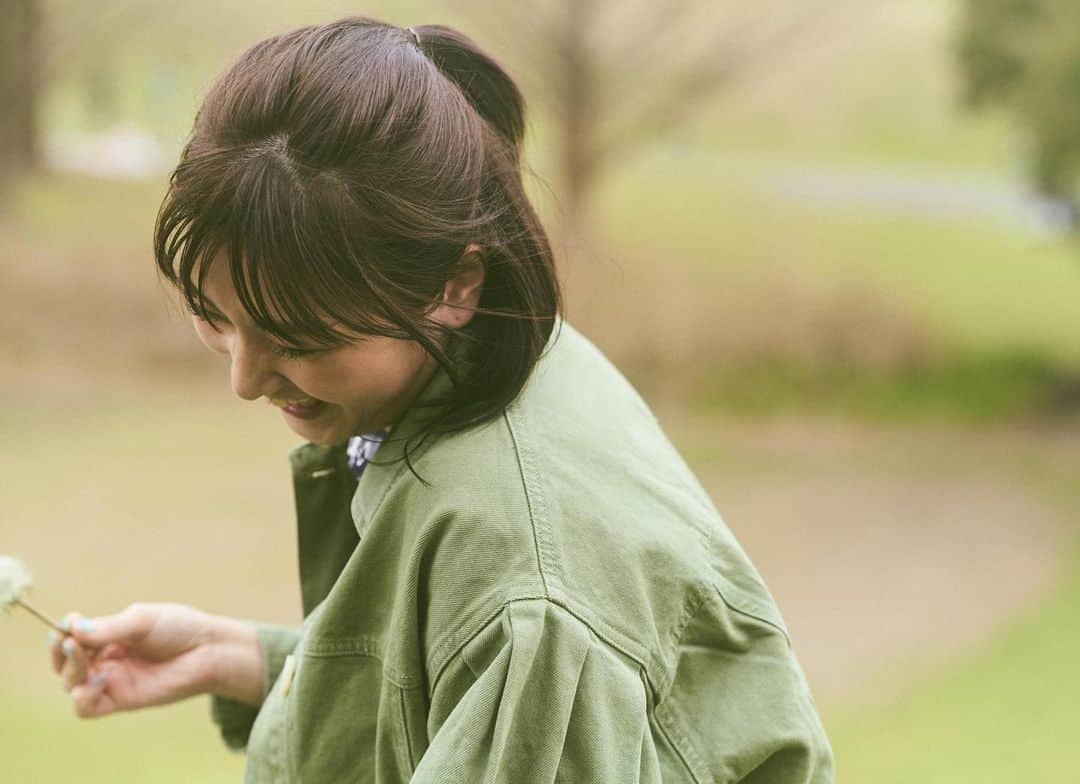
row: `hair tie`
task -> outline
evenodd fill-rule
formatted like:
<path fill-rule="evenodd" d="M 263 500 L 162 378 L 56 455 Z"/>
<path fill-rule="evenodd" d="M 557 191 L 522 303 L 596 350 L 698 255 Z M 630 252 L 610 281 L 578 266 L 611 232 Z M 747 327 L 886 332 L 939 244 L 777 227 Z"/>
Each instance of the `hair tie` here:
<path fill-rule="evenodd" d="M 412 36 L 418 48 L 421 46 L 421 40 L 419 35 L 417 31 L 411 26 L 405 28 Z"/>

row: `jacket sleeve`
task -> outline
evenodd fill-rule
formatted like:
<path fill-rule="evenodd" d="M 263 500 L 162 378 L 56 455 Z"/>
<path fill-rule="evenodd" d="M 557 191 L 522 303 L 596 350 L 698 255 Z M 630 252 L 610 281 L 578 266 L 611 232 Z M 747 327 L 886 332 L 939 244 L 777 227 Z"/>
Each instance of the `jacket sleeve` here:
<path fill-rule="evenodd" d="M 282 670 L 286 657 L 294 651 L 300 636 L 300 629 L 248 621 L 255 630 L 263 656 L 265 675 L 263 694 L 267 694 Z M 259 708 L 212 694 L 211 699 L 211 718 L 217 726 L 225 743 L 230 749 L 241 750 L 245 748 Z"/>
<path fill-rule="evenodd" d="M 428 731 L 431 741 L 411 780 L 415 784 L 496 783 L 528 784 L 559 781 L 641 783 L 661 782 L 659 765 L 649 726 L 646 685 L 636 665 L 596 638 L 586 625 L 557 605 L 538 599 L 513 602 L 466 646 L 435 687 Z"/>

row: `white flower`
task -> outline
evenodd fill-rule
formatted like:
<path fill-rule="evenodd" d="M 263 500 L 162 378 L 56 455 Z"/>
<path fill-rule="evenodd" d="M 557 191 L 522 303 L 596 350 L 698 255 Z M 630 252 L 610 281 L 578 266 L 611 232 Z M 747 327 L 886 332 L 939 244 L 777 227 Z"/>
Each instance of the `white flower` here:
<path fill-rule="evenodd" d="M 21 598 L 22 594 L 32 585 L 32 578 L 28 570 L 17 560 L 8 556 L 0 555 L 0 610 L 5 610 L 15 601 Z"/>

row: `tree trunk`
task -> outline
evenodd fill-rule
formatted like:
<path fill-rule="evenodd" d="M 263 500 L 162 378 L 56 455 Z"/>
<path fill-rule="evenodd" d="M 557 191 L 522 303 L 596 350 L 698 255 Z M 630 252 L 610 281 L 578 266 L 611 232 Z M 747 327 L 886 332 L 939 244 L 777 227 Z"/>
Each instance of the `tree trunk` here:
<path fill-rule="evenodd" d="M 588 33 L 592 20 L 593 0 L 577 0 L 566 4 L 563 29 L 560 37 L 562 50 L 560 60 L 562 68 L 561 88 L 558 93 L 562 103 L 560 114 L 561 126 L 559 132 L 561 181 L 564 200 L 563 232 L 565 241 L 572 250 L 580 247 L 588 237 L 591 228 L 590 197 L 595 175 L 593 151 L 595 116 L 595 83 L 588 43 Z"/>
<path fill-rule="evenodd" d="M 38 116 L 41 82 L 40 61 L 42 16 L 38 0 L 0 0 L 0 198 L 6 193 L 14 177 L 36 165 L 39 158 L 39 137 Z"/>

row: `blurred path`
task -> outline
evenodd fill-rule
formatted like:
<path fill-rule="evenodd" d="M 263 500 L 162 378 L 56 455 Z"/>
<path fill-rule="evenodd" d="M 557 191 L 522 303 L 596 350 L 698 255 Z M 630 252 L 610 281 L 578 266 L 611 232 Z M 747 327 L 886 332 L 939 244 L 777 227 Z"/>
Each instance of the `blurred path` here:
<path fill-rule="evenodd" d="M 801 660 L 816 691 L 827 698 L 883 699 L 902 683 L 908 665 L 933 666 L 975 647 L 1005 622 L 1047 595 L 1060 575 L 1069 526 L 1062 513 L 1022 480 L 1033 460 L 1053 460 L 1054 451 L 1065 446 L 1023 433 L 1006 434 L 880 431 L 848 425 L 785 423 L 777 425 L 728 425 L 704 422 L 689 430 L 678 424 L 672 434 L 691 449 L 695 443 L 712 453 L 712 458 L 691 457 L 720 511 L 756 563 L 784 613 Z"/>
<path fill-rule="evenodd" d="M 752 177 L 754 185 L 767 193 L 801 203 L 843 207 L 863 207 L 889 212 L 948 219 L 975 219 L 1058 237 L 1070 228 L 1069 209 L 1063 204 L 1034 193 L 1019 183 L 951 174 L 914 171 L 905 173 L 883 168 L 831 168 L 814 166 L 780 167 Z"/>
<path fill-rule="evenodd" d="M 79 174 L 97 178 L 145 180 L 166 179 L 172 157 L 147 130 L 135 125 L 121 124 L 100 133 L 87 133 L 71 132 L 50 134 L 43 143 L 43 155 L 47 166 L 53 171 Z"/>

